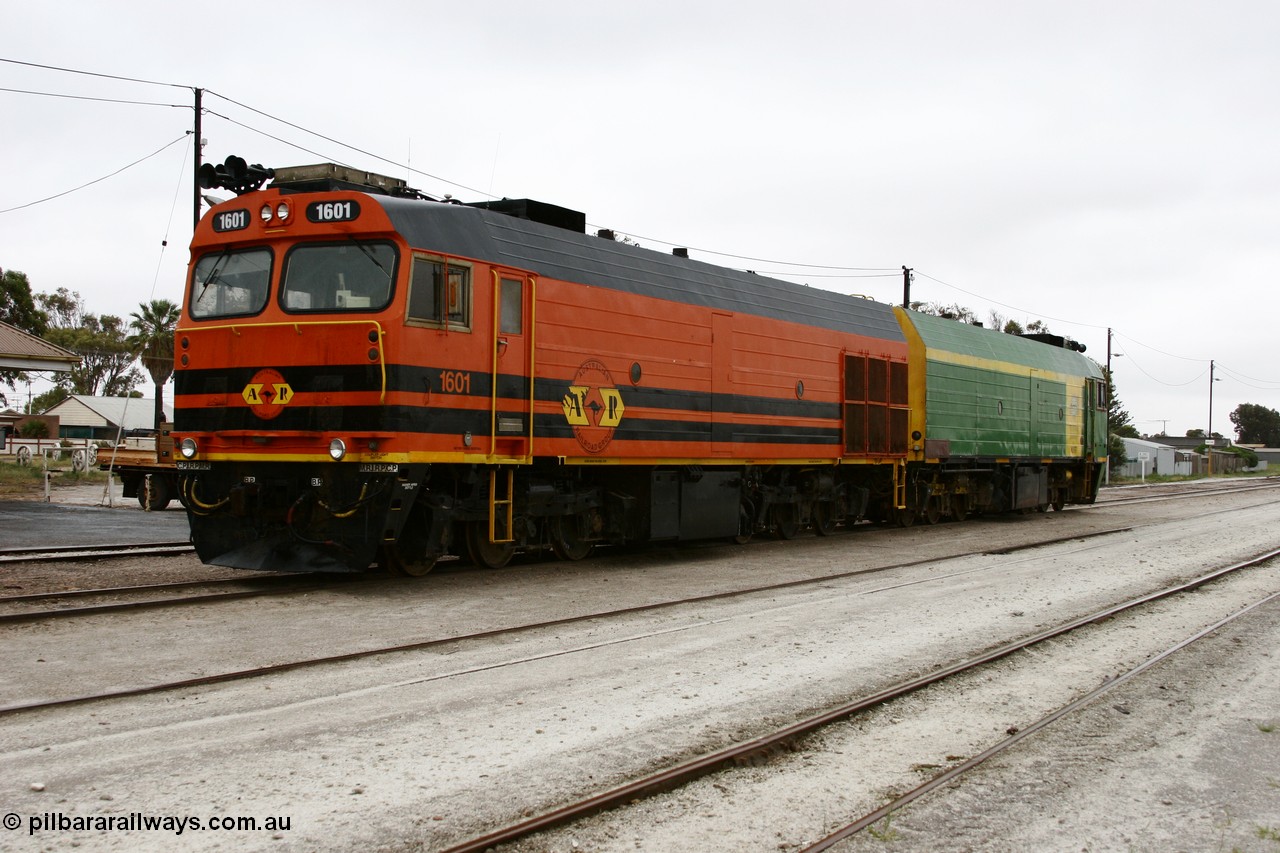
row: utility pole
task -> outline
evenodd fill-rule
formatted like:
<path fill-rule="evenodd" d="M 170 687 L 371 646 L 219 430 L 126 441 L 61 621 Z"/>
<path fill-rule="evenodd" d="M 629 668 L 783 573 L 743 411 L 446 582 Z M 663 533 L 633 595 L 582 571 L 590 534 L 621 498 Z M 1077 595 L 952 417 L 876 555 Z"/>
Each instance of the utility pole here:
<path fill-rule="evenodd" d="M 1211 360 L 1209 375 L 1210 379 L 1209 388 L 1209 402 L 1208 425 L 1208 431 L 1206 435 L 1206 449 L 1208 460 L 1208 475 L 1212 477 L 1212 461 L 1213 443 L 1212 422 L 1213 400 L 1214 366 L 1215 368 L 1214 360 Z"/>
<path fill-rule="evenodd" d="M 199 173 L 202 162 L 202 99 L 203 89 L 194 87 L 194 158 L 193 181 L 193 230 L 197 227 L 201 217 L 201 189 L 199 181 Z"/>
<path fill-rule="evenodd" d="M 1109 485 L 1110 453 L 1110 418 L 1111 394 L 1114 384 L 1111 371 L 1112 351 L 1112 329 L 1107 327 L 1107 350 L 1106 373 L 1105 379 L 1107 399 L 1106 438 L 1107 454 L 1103 481 L 1105 485 Z"/>
<path fill-rule="evenodd" d="M 910 289 L 912 278 L 912 270 L 904 265 L 902 266 L 903 274 L 903 300 L 902 307 L 906 309 L 910 309 Z"/>

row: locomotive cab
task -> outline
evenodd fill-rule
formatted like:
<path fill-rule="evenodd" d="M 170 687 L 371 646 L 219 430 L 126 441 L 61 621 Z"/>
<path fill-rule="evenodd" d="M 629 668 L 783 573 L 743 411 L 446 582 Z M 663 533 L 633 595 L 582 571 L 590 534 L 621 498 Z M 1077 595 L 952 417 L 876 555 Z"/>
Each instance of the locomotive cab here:
<path fill-rule="evenodd" d="M 379 559 L 413 573 L 427 569 L 448 547 L 459 515 L 480 547 L 512 541 L 510 513 L 493 532 L 493 491 L 510 483 L 465 487 L 469 493 L 484 492 L 489 502 L 462 514 L 452 511 L 460 487 L 425 489 L 432 464 L 477 465 L 527 464 L 532 456 L 533 276 L 519 268 L 475 260 L 494 251 L 487 245 L 456 246 L 477 210 L 415 197 L 400 181 L 327 165 L 274 171 L 275 183 L 219 205 L 202 220 L 193 239 L 189 282 L 177 338 L 176 429 L 182 451 L 182 489 L 199 555 L 207 562 L 243 568 L 360 571 Z M 489 523 L 480 537 L 475 531 L 481 513 Z M 542 216 L 564 209 L 543 206 L 534 212 Z"/>

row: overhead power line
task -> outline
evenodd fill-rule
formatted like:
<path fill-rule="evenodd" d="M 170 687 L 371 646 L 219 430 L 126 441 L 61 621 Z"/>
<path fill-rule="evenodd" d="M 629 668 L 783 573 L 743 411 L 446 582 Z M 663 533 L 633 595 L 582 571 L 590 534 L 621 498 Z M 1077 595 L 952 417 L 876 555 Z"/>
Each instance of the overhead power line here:
<path fill-rule="evenodd" d="M 1205 375 L 1209 373 L 1209 368 L 1208 363 L 1201 372 L 1192 378 L 1184 382 L 1167 382 L 1156 377 L 1138 363 L 1131 352 L 1124 353 L 1127 362 L 1129 363 L 1149 379 L 1158 384 L 1168 387 L 1183 387 L 1191 385 L 1203 379 Z"/>
<path fill-rule="evenodd" d="M 638 241 L 644 241 L 669 246 L 681 246 L 703 254 L 730 258 L 757 263 L 773 264 L 804 269 L 834 270 L 839 272 L 831 275 L 811 274 L 811 277 L 831 277 L 838 278 L 891 276 L 900 277 L 899 267 L 852 267 L 840 265 L 812 264 L 748 256 L 716 251 L 636 234 L 612 229 L 617 233 L 621 233 Z M 799 275 L 791 272 L 782 273 L 776 272 L 769 273 L 756 271 L 768 275 Z M 843 273 L 876 273 L 868 276 L 847 275 Z"/>
<path fill-rule="evenodd" d="M 1119 337 L 1157 353 L 1165 356 L 1182 360 L 1206 363 L 1211 359 L 1190 357 L 1170 353 L 1117 332 L 1115 332 L 1116 337 Z"/>
<path fill-rule="evenodd" d="M 121 81 L 188 89 L 195 88 L 188 85 L 115 75 L 30 62 L 0 57 L 0 62 L 67 73 Z"/>
<path fill-rule="evenodd" d="M 743 261 L 789 267 L 798 270 L 826 270 L 830 272 L 786 272 L 772 271 L 761 274 L 800 276 L 819 278 L 857 278 L 898 277 L 897 267 L 851 267 L 839 265 L 812 264 L 761 258 L 686 246 L 690 249 L 704 254 Z M 405 171 L 485 197 L 494 198 L 492 194 L 413 167 L 405 163 L 349 144 L 211 90 L 204 90 L 206 94 L 217 97 L 244 110 Z M 198 90 L 190 85 L 48 65 L 0 57 L 0 62 L 58 72 L 126 82 Z M 8 88 L 0 90 L 14 93 L 121 104 L 191 108 L 186 105 L 84 96 Z M 156 151 L 107 175 L 77 187 L 40 200 L 2 210 L 0 214 L 12 212 L 64 196 L 102 181 L 157 155 L 184 138 L 180 137 Z M 291 147 L 333 162 L 342 161 L 274 135 L 207 108 L 203 112 Z M 1026 309 L 986 297 L 916 269 L 919 275 L 944 286 L 1013 311 L 1031 314 Z M 1169 357 L 1204 363 L 1208 360 L 1169 353 L 1118 333 L 1128 341 Z M 1040 314 L 1044 319 L 1075 326 L 1098 329 L 1107 327 Z M 684 244 L 622 232 L 637 240 L 679 247 Z M 1175 387 L 1198 381 L 1200 376 L 1185 383 L 1169 383 L 1156 379 L 1134 362 L 1136 367 L 1154 381 Z M 1266 383 L 1270 380 L 1251 380 Z"/>
<path fill-rule="evenodd" d="M 935 282 L 979 299 L 984 300 L 1008 309 L 1029 315 L 1034 314 L 1045 319 L 1076 326 L 1087 328 L 1102 329 L 1107 328 L 1106 326 L 1084 323 L 1030 311 L 1024 308 L 1008 304 L 970 291 L 928 274 L 915 269 L 916 274 Z"/>
<path fill-rule="evenodd" d="M 215 111 L 206 109 L 204 114 L 214 116 L 249 131 L 322 159 L 326 162 L 332 162 L 340 165 L 349 166 L 350 164 L 332 156 L 320 153 L 294 142 L 279 137 L 262 130 L 243 123 Z"/>
<path fill-rule="evenodd" d="M 97 97 L 40 91 L 0 87 L 0 91 L 12 93 L 55 98 L 130 105 L 155 106 L 191 109 L 191 104 L 177 104 Z"/>
<path fill-rule="evenodd" d="M 184 134 L 151 153 L 108 174 L 81 185 L 47 197 L 9 208 L 0 210 L 0 215 L 23 209 L 56 199 L 88 187 L 112 177 L 157 155 L 175 144 L 184 140 L 188 134 Z"/>
<path fill-rule="evenodd" d="M 416 174 L 483 196 L 494 197 L 489 193 L 411 167 L 407 164 L 351 145 L 235 100 L 212 90 L 205 89 L 205 93 L 223 100 L 254 113 L 342 147 Z M 220 118 L 231 120 L 224 116 L 219 115 Z"/>

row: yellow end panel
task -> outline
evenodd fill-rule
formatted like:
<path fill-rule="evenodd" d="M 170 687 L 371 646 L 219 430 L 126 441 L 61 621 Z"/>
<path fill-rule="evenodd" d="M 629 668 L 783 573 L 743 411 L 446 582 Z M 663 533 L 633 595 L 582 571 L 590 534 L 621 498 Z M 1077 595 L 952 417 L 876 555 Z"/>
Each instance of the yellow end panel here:
<path fill-rule="evenodd" d="M 923 440 L 927 437 L 926 410 L 927 374 L 926 365 L 927 351 L 922 339 L 912 323 L 908 314 L 900 306 L 894 306 L 893 310 L 908 342 L 909 398 L 910 413 L 909 420 L 909 431 L 913 434 L 918 431 L 923 438 L 919 441 L 911 441 L 908 447 L 923 446 Z M 923 459 L 923 452 L 909 454 L 909 459 Z"/>
<path fill-rule="evenodd" d="M 1086 414 L 1085 398 L 1087 393 L 1085 380 L 1077 378 L 1065 384 L 1066 405 L 1065 420 L 1065 435 L 1067 455 L 1073 457 L 1081 457 L 1084 453 L 1084 429 Z"/>

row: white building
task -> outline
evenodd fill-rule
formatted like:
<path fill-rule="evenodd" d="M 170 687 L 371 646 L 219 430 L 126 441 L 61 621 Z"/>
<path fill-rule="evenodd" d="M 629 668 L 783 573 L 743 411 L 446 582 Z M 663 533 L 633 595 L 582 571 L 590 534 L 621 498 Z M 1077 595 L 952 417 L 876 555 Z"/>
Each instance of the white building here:
<path fill-rule="evenodd" d="M 104 440 L 115 442 L 118 437 L 133 430 L 154 431 L 155 404 L 152 398 L 105 397 L 84 395 L 72 395 L 46 410 L 43 414 L 59 416 L 59 438 Z"/>
<path fill-rule="evenodd" d="M 1191 459 L 1196 454 L 1152 441 L 1122 437 L 1125 446 L 1126 464 L 1112 471 L 1113 476 L 1121 477 L 1140 478 L 1157 474 L 1168 475 L 1190 475 L 1199 469 Z"/>

